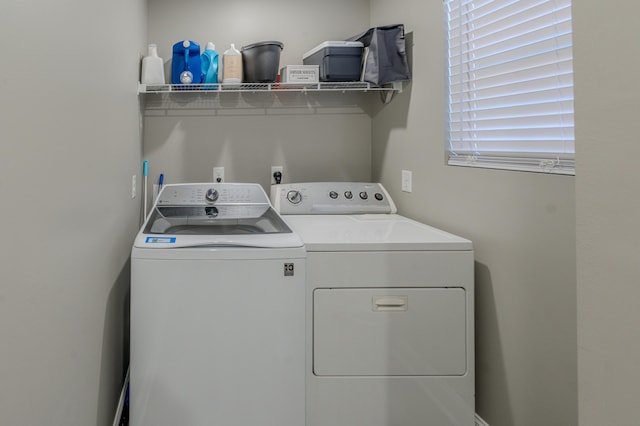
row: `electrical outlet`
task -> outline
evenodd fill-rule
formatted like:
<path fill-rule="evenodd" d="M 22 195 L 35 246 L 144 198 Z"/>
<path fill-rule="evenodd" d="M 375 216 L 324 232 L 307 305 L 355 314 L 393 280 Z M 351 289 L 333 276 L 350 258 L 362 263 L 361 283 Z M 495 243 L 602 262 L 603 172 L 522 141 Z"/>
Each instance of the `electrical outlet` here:
<path fill-rule="evenodd" d="M 272 166 L 271 169 L 270 181 L 272 185 L 283 182 L 282 181 L 283 173 L 283 166 Z M 277 173 L 279 173 L 279 182 L 276 179 Z"/>
<path fill-rule="evenodd" d="M 137 194 L 137 175 L 132 175 L 131 188 L 131 198 L 134 200 Z"/>
<path fill-rule="evenodd" d="M 213 170 L 213 182 L 216 183 L 221 183 L 225 181 L 224 174 L 224 167 L 214 167 Z"/>
<path fill-rule="evenodd" d="M 401 181 L 401 189 L 403 192 L 407 192 L 411 193 L 412 191 L 412 172 L 407 170 L 402 170 Z"/>

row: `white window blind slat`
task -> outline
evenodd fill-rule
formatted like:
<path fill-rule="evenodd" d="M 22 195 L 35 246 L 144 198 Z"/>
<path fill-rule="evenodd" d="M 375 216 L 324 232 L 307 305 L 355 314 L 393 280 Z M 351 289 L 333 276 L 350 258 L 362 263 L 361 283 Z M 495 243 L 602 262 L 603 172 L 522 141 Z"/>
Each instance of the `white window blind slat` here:
<path fill-rule="evenodd" d="M 470 122 L 464 124 L 469 125 L 473 121 L 481 121 L 499 118 L 522 117 L 530 117 L 540 115 L 567 114 L 567 121 L 572 116 L 566 111 L 571 111 L 572 101 L 567 101 L 561 102 L 552 101 L 536 104 L 529 104 L 514 106 L 481 109 L 483 108 L 463 109 L 453 112 L 453 120 L 451 120 L 451 126 L 459 126 L 461 122 L 465 119 Z M 462 116 L 459 114 L 466 114 Z"/>
<path fill-rule="evenodd" d="M 547 0 L 507 0 L 500 1 L 490 0 L 488 1 L 457 1 L 464 6 L 450 9 L 450 23 L 449 28 L 455 30 L 462 28 L 461 32 L 465 33 L 473 28 L 481 29 L 485 27 L 496 30 L 515 27 L 543 17 L 550 22 L 560 21 L 564 18 L 571 18 L 571 6 L 569 0 L 562 3 L 554 3 Z M 491 31 L 482 31 L 486 34 Z"/>
<path fill-rule="evenodd" d="M 564 74 L 557 77 L 550 77 L 526 81 L 511 82 L 498 86 L 492 86 L 474 89 L 471 93 L 467 92 L 453 98 L 460 102 L 480 102 L 484 100 L 502 98 L 507 105 L 512 105 L 524 102 L 531 102 L 525 99 L 531 95 L 531 99 L 540 99 L 537 97 L 544 93 L 549 101 L 557 98 L 562 88 L 571 89 L 571 75 Z"/>
<path fill-rule="evenodd" d="M 451 132 L 462 131 L 470 131 L 505 130 L 522 129 L 527 130 L 531 128 L 538 128 L 550 127 L 563 128 L 566 122 L 571 119 L 571 115 L 566 113 L 560 113 L 558 114 L 550 114 L 524 117 L 520 116 L 484 119 L 475 118 L 475 114 L 468 114 L 474 117 L 472 123 L 467 123 L 472 120 L 463 120 L 452 124 Z"/>
<path fill-rule="evenodd" d="M 457 86 L 463 84 L 473 84 L 475 88 L 486 88 L 503 86 L 509 84 L 530 80 L 533 76 L 539 79 L 546 78 L 551 78 L 558 76 L 572 75 L 572 62 L 570 58 L 567 59 L 535 65 L 533 61 L 532 66 L 522 69 L 511 69 L 510 64 L 498 65 L 469 73 L 461 73 L 450 76 L 451 92 L 458 92 L 463 89 Z"/>
<path fill-rule="evenodd" d="M 528 46 L 538 47 L 533 51 L 546 51 L 549 49 L 544 45 L 540 45 L 540 41 L 546 41 L 551 40 L 563 46 L 571 46 L 571 21 L 567 21 L 559 23 L 549 23 L 545 26 L 532 28 L 525 32 L 524 28 L 518 27 L 518 35 L 512 31 L 503 31 L 495 33 L 474 41 L 469 49 L 463 51 L 470 59 L 477 59 L 489 57 L 504 52 L 508 52 Z M 463 52 L 462 47 L 452 43 L 451 50 L 451 61 L 455 63 Z M 466 57 L 461 60 L 467 62 Z M 562 41 L 558 37 L 563 37 Z"/>
<path fill-rule="evenodd" d="M 520 60 L 526 60 L 527 58 L 540 59 L 544 60 L 545 56 L 554 56 L 557 50 L 572 47 L 571 34 L 548 38 L 542 38 L 534 42 L 527 44 L 518 44 L 507 50 L 493 51 L 489 52 L 485 51 L 480 52 L 470 51 L 463 55 L 461 60 L 450 62 L 453 66 L 461 66 L 461 72 L 468 72 L 491 67 L 497 65 L 510 63 L 514 67 L 518 67 L 519 64 L 513 62 Z"/>
<path fill-rule="evenodd" d="M 569 21 L 554 23 L 549 23 L 543 27 L 538 27 L 525 30 L 521 25 L 518 29 L 520 30 L 518 34 L 507 30 L 488 35 L 480 39 L 475 39 L 471 44 L 470 49 L 465 49 L 460 43 L 461 36 L 450 39 L 449 53 L 450 55 L 450 62 L 456 63 L 460 61 L 460 55 L 464 52 L 465 55 L 472 55 L 476 58 L 491 56 L 497 52 L 502 52 L 512 50 L 528 44 L 538 43 L 542 39 L 554 39 L 560 36 L 567 35 L 571 35 L 571 22 Z M 466 58 L 462 58 L 462 62 L 466 62 Z M 538 34 L 531 34 L 535 31 Z M 569 37 L 569 45 L 571 45 Z"/>
<path fill-rule="evenodd" d="M 479 67 L 475 64 L 471 67 L 468 63 L 459 61 L 450 63 L 450 78 L 456 78 L 460 76 L 466 81 L 474 81 L 485 76 L 503 75 L 521 71 L 527 71 L 536 76 L 538 71 L 534 68 L 545 66 L 558 67 L 564 62 L 569 62 L 563 65 L 563 70 L 569 70 L 573 73 L 572 60 L 572 46 L 559 47 L 549 52 L 542 53 L 524 58 L 520 58 L 516 61 L 509 61 L 501 63 L 489 63 L 489 66 Z"/>
<path fill-rule="evenodd" d="M 491 2 L 480 8 L 469 8 L 468 13 L 463 13 L 464 21 L 467 30 L 472 29 L 481 30 L 482 35 L 494 31 L 508 29 L 517 34 L 519 28 L 531 22 L 556 22 L 567 16 L 566 12 L 571 9 L 566 4 L 558 7 L 547 0 L 537 0 L 533 1 L 521 0 L 508 2 L 504 1 L 496 2 Z"/>
<path fill-rule="evenodd" d="M 452 106 L 450 110 L 450 114 L 460 111 L 464 111 L 480 109 L 488 110 L 491 109 L 501 110 L 505 108 L 528 105 L 533 106 L 538 106 L 540 111 L 543 112 L 543 106 L 551 102 L 557 102 L 563 105 L 567 105 L 567 103 L 561 101 L 571 101 L 571 108 L 569 111 L 573 112 L 572 105 L 572 96 L 573 90 L 569 87 L 557 87 L 549 89 L 525 93 L 517 93 L 511 96 L 476 98 L 468 98 L 460 99 L 461 94 L 455 97 L 456 105 Z M 462 96 L 470 96 L 466 94 Z"/>
<path fill-rule="evenodd" d="M 540 171 L 570 175 L 575 149 L 573 126 L 573 82 L 571 16 L 571 0 L 445 0 L 449 34 L 448 54 L 449 64 L 449 164 L 482 167 L 508 168 L 510 162 L 515 170 Z M 527 158 L 522 161 L 516 160 L 520 154 Z"/>

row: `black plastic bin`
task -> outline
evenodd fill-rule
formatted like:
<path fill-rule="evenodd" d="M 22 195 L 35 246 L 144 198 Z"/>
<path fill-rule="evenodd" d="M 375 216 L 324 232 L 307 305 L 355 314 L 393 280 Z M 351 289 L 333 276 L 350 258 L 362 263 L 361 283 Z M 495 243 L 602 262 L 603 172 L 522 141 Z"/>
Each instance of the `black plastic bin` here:
<path fill-rule="evenodd" d="M 241 51 L 243 62 L 243 82 L 250 83 L 267 83 L 276 82 L 279 68 L 280 53 L 283 49 L 283 43 L 276 41 L 265 41 L 241 47 Z"/>

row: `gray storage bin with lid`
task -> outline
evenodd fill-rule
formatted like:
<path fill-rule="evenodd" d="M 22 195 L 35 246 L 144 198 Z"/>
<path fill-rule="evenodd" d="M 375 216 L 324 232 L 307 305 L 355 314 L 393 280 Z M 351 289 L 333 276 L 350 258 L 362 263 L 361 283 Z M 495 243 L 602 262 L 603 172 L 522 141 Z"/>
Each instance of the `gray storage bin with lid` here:
<path fill-rule="evenodd" d="M 363 43 L 351 41 L 325 41 L 303 55 L 303 65 L 319 65 L 320 77 L 320 81 L 332 82 L 347 81 L 359 81 L 361 78 Z"/>

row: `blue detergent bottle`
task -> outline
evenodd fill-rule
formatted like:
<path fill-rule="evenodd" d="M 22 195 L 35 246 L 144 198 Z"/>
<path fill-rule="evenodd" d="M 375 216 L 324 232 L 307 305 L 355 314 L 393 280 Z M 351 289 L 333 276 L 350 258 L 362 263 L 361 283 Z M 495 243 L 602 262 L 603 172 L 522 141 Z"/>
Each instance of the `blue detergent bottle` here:
<path fill-rule="evenodd" d="M 208 42 L 204 51 L 201 57 L 201 61 L 202 83 L 214 84 L 218 83 L 218 70 L 219 56 L 215 49 L 215 45 L 211 42 Z"/>
<path fill-rule="evenodd" d="M 184 40 L 173 45 L 172 68 L 172 77 L 171 75 L 172 84 L 199 84 L 202 78 L 201 71 L 200 47 L 198 43 L 188 40 Z"/>

